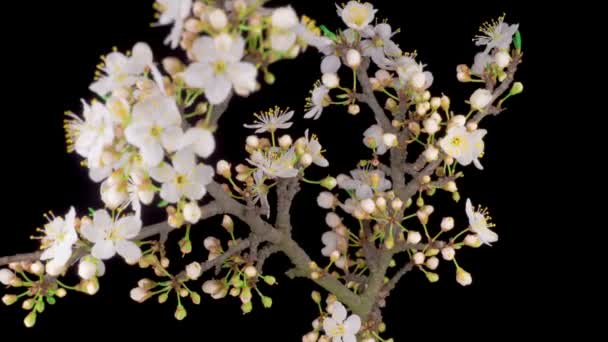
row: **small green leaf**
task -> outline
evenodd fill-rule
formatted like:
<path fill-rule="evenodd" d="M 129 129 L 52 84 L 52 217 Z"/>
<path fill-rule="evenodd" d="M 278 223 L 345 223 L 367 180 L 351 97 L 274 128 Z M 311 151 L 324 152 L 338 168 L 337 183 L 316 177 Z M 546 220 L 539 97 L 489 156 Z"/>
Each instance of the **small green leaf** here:
<path fill-rule="evenodd" d="M 163 208 L 167 206 L 168 206 L 169 203 L 167 201 L 163 200 L 161 201 L 157 204 L 158 209 L 159 208 Z"/>
<path fill-rule="evenodd" d="M 89 207 L 88 210 L 89 216 L 93 217 L 95 212 L 95 210 L 93 208 Z"/>
<path fill-rule="evenodd" d="M 519 31 L 516 31 L 515 35 L 514 36 L 514 40 L 513 38 L 514 45 L 517 51 L 521 51 L 522 41 L 521 35 Z"/>
<path fill-rule="evenodd" d="M 338 39 L 335 33 L 334 33 L 330 30 L 324 25 L 320 25 L 319 27 L 323 32 L 324 35 L 329 38 L 333 41 L 337 41 Z"/>

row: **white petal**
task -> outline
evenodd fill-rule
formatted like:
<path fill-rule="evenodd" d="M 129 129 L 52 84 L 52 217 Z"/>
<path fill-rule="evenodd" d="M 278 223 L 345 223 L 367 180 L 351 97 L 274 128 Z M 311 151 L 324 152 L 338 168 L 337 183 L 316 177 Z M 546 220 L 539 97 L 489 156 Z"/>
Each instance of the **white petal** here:
<path fill-rule="evenodd" d="M 233 84 L 235 92 L 242 96 L 246 96 L 252 92 L 255 91 L 257 84 L 256 80 L 257 76 L 257 68 L 253 64 L 246 62 L 240 62 L 232 65 L 228 71 L 228 75 L 230 80 Z"/>
<path fill-rule="evenodd" d="M 173 156 L 172 161 L 173 166 L 175 170 L 179 174 L 189 174 L 193 173 L 194 169 L 196 166 L 196 162 L 195 157 L 192 151 L 188 149 L 184 149 L 179 151 Z"/>
<path fill-rule="evenodd" d="M 98 210 L 94 213 L 93 220 L 93 225 L 100 230 L 104 231 L 109 230 L 112 225 L 112 220 L 108 212 L 104 209 L 100 210 Z"/>
<path fill-rule="evenodd" d="M 178 126 L 170 126 L 163 129 L 161 136 L 162 145 L 164 146 L 167 151 L 172 152 L 178 149 L 182 139 L 183 135 L 183 130 Z"/>
<path fill-rule="evenodd" d="M 375 30 L 378 35 L 379 36 L 384 39 L 389 39 L 391 36 L 392 31 L 390 25 L 385 23 L 380 23 L 382 24 L 378 24 L 375 28 Z"/>
<path fill-rule="evenodd" d="M 207 165 L 200 165 L 200 164 L 195 167 L 194 173 L 192 177 L 192 181 L 201 184 L 205 185 L 210 184 L 212 180 L 214 175 L 214 169 L 211 167 Z"/>
<path fill-rule="evenodd" d="M 361 326 L 361 320 L 359 316 L 353 314 L 344 322 L 345 330 L 345 337 L 349 335 L 355 335 L 360 330 Z"/>
<path fill-rule="evenodd" d="M 201 128 L 195 127 L 188 130 L 183 137 L 181 147 L 193 146 L 195 151 L 200 157 L 205 158 L 209 157 L 215 149 L 215 140 L 212 133 L 208 130 Z"/>
<path fill-rule="evenodd" d="M 140 147 L 140 153 L 142 157 L 145 164 L 152 167 L 157 166 L 164 158 L 164 151 L 159 143 L 154 143 L 146 145 Z"/>
<path fill-rule="evenodd" d="M 106 234 L 104 230 L 97 227 L 93 224 L 91 223 L 87 223 L 89 224 L 84 224 L 81 228 L 81 234 L 88 240 L 95 243 L 104 239 Z"/>
<path fill-rule="evenodd" d="M 215 51 L 215 44 L 212 38 L 208 36 L 203 36 L 198 38 L 193 42 L 192 47 L 192 52 L 193 54 L 199 62 L 208 62 L 213 56 L 209 53 Z"/>
<path fill-rule="evenodd" d="M 136 237 L 139 233 L 142 227 L 142 223 L 140 219 L 135 216 L 131 215 L 123 217 L 116 222 L 116 227 L 119 227 L 120 234 L 126 239 L 132 239 Z"/>
<path fill-rule="evenodd" d="M 222 103 L 228 96 L 232 87 L 232 85 L 228 79 L 223 76 L 218 77 L 214 77 L 211 81 L 211 85 L 205 88 L 205 95 L 210 103 L 216 105 Z"/>
<path fill-rule="evenodd" d="M 121 240 L 116 243 L 116 249 L 117 253 L 125 259 L 129 263 L 135 263 L 141 258 L 142 254 L 141 250 L 134 242 L 126 240 Z"/>
<path fill-rule="evenodd" d="M 185 185 L 183 189 L 185 196 L 192 200 L 200 200 L 206 193 L 206 189 L 202 184 L 198 183 L 192 183 Z"/>
<path fill-rule="evenodd" d="M 136 146 L 139 147 L 152 143 L 155 139 L 150 135 L 151 127 L 152 129 L 150 122 L 142 123 L 138 122 L 134 122 L 128 126 L 125 130 L 125 135 L 127 142 Z"/>
<path fill-rule="evenodd" d="M 104 240 L 96 242 L 91 251 L 91 254 L 97 258 L 103 260 L 109 259 L 115 255 L 116 251 L 113 242 L 108 240 Z"/>
<path fill-rule="evenodd" d="M 347 312 L 346 309 L 342 303 L 338 302 L 334 302 L 332 305 L 332 318 L 336 320 L 338 322 L 344 322 L 347 316 Z"/>
<path fill-rule="evenodd" d="M 168 202 L 172 203 L 176 203 L 179 199 L 181 195 L 181 193 L 177 188 L 176 184 L 173 182 L 167 182 L 169 183 L 164 183 L 161 188 L 160 197 Z"/>
<path fill-rule="evenodd" d="M 342 342 L 357 342 L 355 335 L 349 334 L 345 334 L 345 335 L 340 338 L 342 338 Z"/>
<path fill-rule="evenodd" d="M 340 58 L 334 55 L 331 55 L 324 58 L 321 63 L 321 72 L 325 74 L 326 73 L 336 73 L 339 69 L 341 65 Z"/>
<path fill-rule="evenodd" d="M 173 168 L 168 164 L 167 163 L 163 163 L 158 166 L 159 167 L 151 168 L 149 171 L 151 177 L 155 180 L 159 182 L 164 183 L 171 181 L 175 176 L 175 172 Z"/>
<path fill-rule="evenodd" d="M 207 80 L 211 77 L 212 73 L 211 69 L 208 65 L 201 63 L 193 63 L 184 71 L 182 75 L 187 85 L 194 88 L 204 88 L 207 83 Z"/>
<path fill-rule="evenodd" d="M 143 42 L 139 42 L 134 46 L 132 50 L 132 54 L 127 65 L 127 73 L 138 75 L 143 73 L 146 66 L 151 65 L 153 60 L 153 55 L 149 45 Z"/>

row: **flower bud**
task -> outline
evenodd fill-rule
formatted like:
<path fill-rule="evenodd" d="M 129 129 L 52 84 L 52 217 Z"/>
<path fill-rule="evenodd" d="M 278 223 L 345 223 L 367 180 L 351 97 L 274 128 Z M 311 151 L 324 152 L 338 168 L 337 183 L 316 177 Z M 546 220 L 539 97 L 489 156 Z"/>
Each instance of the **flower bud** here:
<path fill-rule="evenodd" d="M 384 144 L 390 147 L 394 147 L 398 145 L 398 140 L 396 135 L 392 133 L 384 133 L 382 137 Z"/>
<path fill-rule="evenodd" d="M 335 250 L 331 252 L 330 257 L 330 261 L 334 262 L 335 263 L 340 257 L 340 252 L 336 250 Z"/>
<path fill-rule="evenodd" d="M 200 263 L 196 262 L 192 262 L 186 266 L 186 273 L 189 279 L 193 280 L 197 280 L 201 275 L 202 273 L 202 269 Z"/>
<path fill-rule="evenodd" d="M 441 98 L 437 97 L 432 97 L 430 100 L 431 109 L 433 110 L 437 110 L 441 105 Z"/>
<path fill-rule="evenodd" d="M 208 280 L 203 283 L 202 288 L 203 292 L 212 295 L 219 293 L 224 287 L 221 281 L 215 280 Z"/>
<path fill-rule="evenodd" d="M 1 283 L 8 286 L 13 278 L 16 278 L 16 276 L 11 270 L 7 269 L 0 269 L 0 283 Z"/>
<path fill-rule="evenodd" d="M 375 202 L 376 206 L 379 210 L 384 211 L 386 208 L 386 199 L 383 197 L 378 197 Z"/>
<path fill-rule="evenodd" d="M 229 232 L 232 232 L 234 228 L 234 223 L 232 219 L 229 215 L 224 215 L 222 220 L 222 224 L 221 224 L 224 229 Z"/>
<path fill-rule="evenodd" d="M 313 161 L 313 160 L 312 156 L 308 153 L 304 153 L 300 158 L 300 164 L 305 167 L 307 167 L 311 165 Z"/>
<path fill-rule="evenodd" d="M 227 179 L 231 177 L 231 164 L 224 160 L 221 160 L 217 162 L 216 167 L 216 173 Z"/>
<path fill-rule="evenodd" d="M 255 149 L 259 147 L 260 141 L 258 137 L 254 135 L 251 135 L 246 138 L 246 145 L 251 148 Z"/>
<path fill-rule="evenodd" d="M 226 26 L 228 22 L 228 19 L 224 11 L 220 9 L 213 9 L 208 15 L 208 21 L 212 28 L 218 31 L 223 30 Z"/>
<path fill-rule="evenodd" d="M 454 248 L 450 246 L 447 246 L 442 249 L 441 248 L 441 253 L 444 260 L 448 261 L 453 260 L 454 256 L 455 256 L 455 252 Z"/>
<path fill-rule="evenodd" d="M 245 267 L 244 271 L 245 275 L 249 278 L 253 278 L 257 276 L 258 273 L 257 270 L 254 266 L 250 265 L 249 265 Z"/>
<path fill-rule="evenodd" d="M 366 213 L 371 214 L 375 211 L 375 205 L 374 201 L 370 198 L 369 198 L 361 201 L 360 204 L 361 207 Z"/>
<path fill-rule="evenodd" d="M 507 67 L 510 63 L 511 62 L 511 58 L 509 54 L 504 51 L 500 51 L 495 54 L 494 59 L 495 62 L 498 67 L 502 69 Z"/>
<path fill-rule="evenodd" d="M 469 234 L 465 236 L 464 241 L 465 245 L 469 246 L 470 247 L 476 248 L 481 246 L 481 241 L 477 235 L 475 234 Z"/>
<path fill-rule="evenodd" d="M 271 21 L 272 27 L 283 30 L 287 30 L 292 28 L 298 24 L 298 19 L 297 15 L 291 6 L 282 7 L 276 8 L 273 12 L 271 17 Z"/>
<path fill-rule="evenodd" d="M 394 211 L 400 211 L 403 206 L 403 201 L 399 198 L 395 198 L 395 199 L 391 201 L 391 206 Z"/>
<path fill-rule="evenodd" d="M 322 76 L 322 82 L 327 88 L 332 89 L 338 87 L 340 83 L 339 78 L 335 73 L 324 73 Z"/>
<path fill-rule="evenodd" d="M 185 204 L 183 208 L 183 215 L 185 220 L 190 223 L 195 224 L 199 221 L 202 215 L 202 212 L 199 206 L 196 202 L 190 202 L 186 204 Z"/>
<path fill-rule="evenodd" d="M 445 217 L 442 219 L 441 226 L 441 230 L 445 232 L 447 232 L 453 229 L 454 227 L 454 219 L 451 217 Z"/>
<path fill-rule="evenodd" d="M 34 326 L 36 322 L 36 319 L 37 315 L 35 310 L 33 311 L 32 311 L 25 317 L 24 321 L 24 325 L 28 328 L 30 328 Z"/>
<path fill-rule="evenodd" d="M 148 293 L 146 290 L 140 287 L 134 287 L 130 292 L 130 298 L 135 301 L 139 303 L 143 302 L 147 299 Z"/>
<path fill-rule="evenodd" d="M 87 280 L 88 280 L 94 277 L 97 273 L 97 267 L 95 263 L 85 258 L 84 258 L 80 260 L 78 268 L 78 274 L 82 279 Z"/>
<path fill-rule="evenodd" d="M 320 185 L 325 188 L 329 190 L 332 190 L 337 185 L 337 181 L 336 178 L 329 176 L 328 176 L 321 181 Z"/>
<path fill-rule="evenodd" d="M 425 274 L 428 280 L 432 283 L 437 282 L 439 279 L 439 275 L 437 273 L 431 272 L 425 272 Z"/>
<path fill-rule="evenodd" d="M 176 309 L 174 316 L 178 321 L 180 321 L 184 319 L 187 315 L 187 312 L 183 305 L 179 304 Z"/>
<path fill-rule="evenodd" d="M 279 142 L 279 146 L 284 149 L 288 149 L 291 146 L 293 142 L 291 136 L 287 134 L 286 134 L 282 136 L 281 136 L 278 141 Z"/>
<path fill-rule="evenodd" d="M 410 82 L 413 88 L 418 89 L 420 89 L 424 87 L 426 83 L 426 77 L 424 73 L 420 71 L 418 71 L 412 75 Z"/>
<path fill-rule="evenodd" d="M 439 155 L 439 151 L 436 147 L 432 146 L 429 146 L 424 152 L 424 156 L 427 162 L 431 162 L 437 160 Z"/>
<path fill-rule="evenodd" d="M 420 233 L 418 231 L 410 230 L 407 234 L 407 242 L 410 244 L 415 244 L 419 243 L 422 239 L 422 237 Z"/>
<path fill-rule="evenodd" d="M 492 92 L 486 89 L 478 89 L 471 95 L 470 100 L 470 104 L 472 108 L 477 110 L 481 110 L 488 106 L 492 101 Z"/>
<path fill-rule="evenodd" d="M 516 95 L 522 92 L 524 88 L 522 83 L 520 82 L 514 82 L 510 90 L 509 95 Z"/>
<path fill-rule="evenodd" d="M 183 71 L 185 68 L 184 64 L 177 58 L 175 57 L 167 57 L 162 60 L 162 63 L 163 67 L 168 74 L 173 76 Z"/>
<path fill-rule="evenodd" d="M 311 297 L 314 302 L 318 304 L 321 302 L 321 294 L 319 292 L 315 291 L 314 290 L 311 294 Z"/>
<path fill-rule="evenodd" d="M 428 269 L 434 270 L 438 267 L 439 263 L 439 259 L 436 257 L 434 256 L 427 259 L 425 264 Z"/>
<path fill-rule="evenodd" d="M 318 195 L 317 199 L 317 203 L 321 208 L 328 209 L 333 208 L 335 204 L 335 198 L 333 194 L 329 192 L 325 191 L 323 191 Z"/>
<path fill-rule="evenodd" d="M 334 212 L 330 212 L 326 214 L 325 221 L 328 226 L 332 228 L 336 228 L 337 227 L 341 224 L 341 220 L 339 216 L 335 213 Z"/>
<path fill-rule="evenodd" d="M 31 310 L 34 306 L 35 302 L 36 303 L 33 298 L 29 298 L 29 299 L 23 301 L 22 304 L 22 309 L 27 310 Z"/>
<path fill-rule="evenodd" d="M 470 273 L 459 267 L 458 267 L 456 271 L 456 280 L 460 285 L 465 286 L 470 285 L 472 282 L 472 278 Z"/>
<path fill-rule="evenodd" d="M 58 288 L 60 289 L 57 289 L 56 293 L 55 293 L 57 297 L 62 298 L 66 296 L 67 295 L 67 291 L 63 288 Z"/>
<path fill-rule="evenodd" d="M 151 190 L 139 190 L 137 193 L 137 195 L 139 199 L 143 204 L 147 205 L 151 204 L 154 198 L 155 192 Z"/>
<path fill-rule="evenodd" d="M 2 297 L 2 302 L 6 305 L 8 306 L 14 304 L 18 299 L 16 295 L 11 294 L 7 294 Z"/>
<path fill-rule="evenodd" d="M 413 260 L 416 265 L 420 265 L 424 263 L 425 259 L 425 257 L 424 253 L 420 252 L 416 252 L 413 256 Z"/>
<path fill-rule="evenodd" d="M 348 113 L 352 115 L 356 115 L 359 114 L 360 110 L 360 106 L 356 104 L 350 104 L 348 108 Z"/>
<path fill-rule="evenodd" d="M 358 50 L 353 49 L 349 49 L 346 54 L 346 65 L 354 69 L 358 68 L 360 66 L 361 62 L 361 55 Z"/>

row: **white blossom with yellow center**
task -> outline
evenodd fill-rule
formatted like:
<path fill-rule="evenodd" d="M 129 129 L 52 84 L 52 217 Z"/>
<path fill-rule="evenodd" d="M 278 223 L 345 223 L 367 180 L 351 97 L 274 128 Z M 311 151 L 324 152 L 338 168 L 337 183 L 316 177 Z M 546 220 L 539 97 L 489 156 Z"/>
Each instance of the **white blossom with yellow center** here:
<path fill-rule="evenodd" d="M 465 166 L 473 162 L 478 169 L 484 169 L 478 159 L 483 155 L 484 145 L 483 138 L 487 132 L 485 129 L 478 129 L 472 132 L 467 131 L 466 127 L 458 126 L 456 127 L 452 127 L 447 131 L 447 135 L 439 141 L 439 144 L 445 153 L 454 158 L 461 164 Z"/>
<path fill-rule="evenodd" d="M 475 210 L 469 198 L 466 203 L 466 213 L 468 217 L 471 231 L 477 234 L 481 242 L 490 245 L 498 240 L 498 234 L 488 228 L 495 226 L 489 222 L 490 218 L 486 210 Z"/>
<path fill-rule="evenodd" d="M 91 255 L 101 260 L 107 260 L 118 254 L 125 259 L 127 263 L 133 264 L 139 260 L 142 254 L 140 248 L 132 241 L 139 233 L 142 226 L 142 222 L 138 217 L 131 215 L 112 219 L 105 209 L 95 212 L 92 221 L 86 221 L 81 228 L 82 235 L 88 240 L 94 243 L 91 251 Z"/>
<path fill-rule="evenodd" d="M 347 317 L 347 311 L 343 304 L 336 301 L 331 306 L 329 311 L 331 312 L 332 316 L 328 317 L 323 320 L 323 327 L 326 335 L 332 338 L 332 342 L 357 342 L 356 335 L 359 331 L 361 327 L 361 320 L 359 316 L 354 314 Z"/>
<path fill-rule="evenodd" d="M 377 10 L 373 8 L 372 4 L 368 3 L 361 3 L 357 1 L 349 1 L 346 6 L 342 8 L 336 5 L 338 14 L 342 19 L 346 25 L 350 28 L 357 30 L 362 30 L 368 26 L 373 20 Z"/>
<path fill-rule="evenodd" d="M 184 79 L 189 86 L 197 88 L 204 89 L 206 97 L 211 104 L 218 104 L 224 101 L 230 93 L 231 89 L 241 96 L 245 96 L 254 91 L 256 87 L 257 69 L 253 64 L 241 61 L 245 52 L 245 40 L 240 36 L 234 36 L 224 33 L 213 38 L 206 36 L 200 37 L 194 41 L 191 51 L 197 61 L 189 66 L 184 72 Z"/>
<path fill-rule="evenodd" d="M 72 254 L 72 247 L 78 239 L 75 229 L 75 210 L 72 206 L 64 218 L 60 217 L 52 217 L 44 227 L 44 231 L 45 235 L 42 239 L 41 249 L 45 249 L 44 250 L 40 258 L 42 260 L 47 260 L 51 259 L 49 262 L 52 268 L 62 268 L 68 261 Z"/>

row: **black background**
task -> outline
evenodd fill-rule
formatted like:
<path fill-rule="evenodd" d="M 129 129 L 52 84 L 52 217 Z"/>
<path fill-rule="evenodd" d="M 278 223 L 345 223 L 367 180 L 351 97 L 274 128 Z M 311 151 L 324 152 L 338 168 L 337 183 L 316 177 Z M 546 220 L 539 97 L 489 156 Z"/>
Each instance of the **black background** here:
<path fill-rule="evenodd" d="M 384 313 L 389 335 L 401 341 L 417 336 L 435 339 L 446 337 L 500 337 L 536 327 L 538 310 L 550 311 L 554 302 L 549 287 L 543 282 L 547 261 L 539 251 L 538 237 L 550 234 L 553 227 L 540 223 L 539 203 L 547 196 L 535 180 L 540 170 L 539 152 L 547 140 L 541 124 L 546 113 L 538 104 L 546 99 L 540 79 L 549 46 L 542 25 L 552 13 L 509 2 L 448 6 L 434 2 L 374 1 L 379 18 L 388 18 L 391 25 L 403 29 L 396 39 L 405 51 L 417 50 L 420 59 L 435 76 L 432 94 L 448 93 L 456 111 L 466 111 L 465 99 L 476 87 L 461 84 L 455 80 L 455 65 L 471 62 L 477 49 L 471 41 L 480 23 L 505 13 L 508 22 L 519 22 L 523 38 L 524 61 L 516 77 L 525 84 L 525 92 L 509 101 L 506 113 L 485 120 L 481 126 L 488 129 L 483 173 L 469 166 L 461 186 L 461 195 L 490 208 L 500 239 L 496 246 L 464 251 L 460 264 L 473 274 L 473 285 L 464 288 L 455 283 L 453 268 L 440 267 L 441 281 L 430 285 L 419 271 L 407 276 L 394 292 Z M 3 68 L 3 122 L 1 139 L 3 155 L 3 218 L 0 255 L 36 250 L 37 244 L 28 237 L 45 221 L 41 214 L 49 209 L 61 214 L 74 204 L 82 215 L 87 207 L 99 207 L 98 185 L 89 181 L 76 156 L 66 154 L 62 127 L 64 110 L 81 111 L 80 99 L 92 97 L 87 90 L 100 56 L 115 46 L 122 52 L 139 40 L 151 43 L 158 60 L 171 51 L 161 45 L 168 29 L 149 27 L 154 18 L 151 0 L 108 0 L 104 1 L 74 1 L 14 4 L 4 15 L 17 17 L 18 24 L 2 23 L 5 43 L 11 48 L 0 55 Z M 137 304 L 129 299 L 129 290 L 148 272 L 126 266 L 121 260 L 111 260 L 97 296 L 72 293 L 44 312 L 34 329 L 25 329 L 22 324 L 24 313 L 19 307 L 0 307 L 0 330 L 23 337 L 56 336 L 71 339 L 88 336 L 112 337 L 124 334 L 155 338 L 164 335 L 179 337 L 195 334 L 205 341 L 217 336 L 227 341 L 240 340 L 294 341 L 309 330 L 317 309 L 308 296 L 314 287 L 305 280 L 289 280 L 281 274 L 287 269 L 287 259 L 279 255 L 266 267 L 278 277 L 279 285 L 264 292 L 275 299 L 273 309 L 265 310 L 258 304 L 252 314 L 242 316 L 236 299 L 216 301 L 204 296 L 200 308 L 189 304 L 189 316 L 180 323 L 173 319 L 174 302 Z M 334 175 L 352 169 L 364 155 L 361 146 L 362 131 L 373 122 L 366 108 L 355 118 L 339 108 L 327 110 L 319 121 L 302 121 L 304 100 L 318 75 L 320 56 L 311 50 L 297 60 L 281 62 L 272 68 L 278 82 L 249 98 L 237 100 L 222 120 L 216 139 L 219 146 L 211 161 L 222 155 L 235 162 L 244 157 L 241 147 L 247 132 L 241 125 L 252 120 L 251 113 L 277 105 L 297 109 L 296 125 L 288 132 L 299 137 L 307 126 L 319 136 Z M 319 189 L 307 186 L 294 203 L 300 209 L 294 213 L 295 235 L 313 253 L 321 248 L 320 235 L 325 229 L 322 213 L 313 202 Z M 294 1 L 295 9 L 334 29 L 343 25 L 335 13 L 334 1 Z M 219 234 L 218 220 L 210 220 L 195 231 L 194 253 L 188 259 L 203 258 L 202 237 L 210 233 Z M 464 221 L 464 201 L 441 212 Z M 326 176 L 325 169 L 311 174 L 310 178 Z"/>

